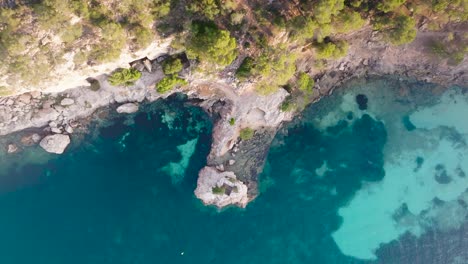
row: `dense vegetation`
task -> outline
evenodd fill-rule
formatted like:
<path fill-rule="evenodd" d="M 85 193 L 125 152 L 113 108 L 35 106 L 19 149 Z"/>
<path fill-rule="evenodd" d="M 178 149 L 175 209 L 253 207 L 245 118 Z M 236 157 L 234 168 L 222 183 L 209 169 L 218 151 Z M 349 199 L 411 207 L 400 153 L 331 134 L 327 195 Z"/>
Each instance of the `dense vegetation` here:
<path fill-rule="evenodd" d="M 305 76 L 296 73 L 296 58 L 301 46 L 314 53 L 316 69 L 322 67 L 330 61 L 347 55 L 348 47 L 345 36 L 362 28 L 367 24 L 381 33 L 388 42 L 394 45 L 401 45 L 413 41 L 416 35 L 416 28 L 423 20 L 428 30 L 438 30 L 449 22 L 463 22 L 468 20 L 467 0 L 317 0 L 283 1 L 251 0 L 244 1 L 226 0 L 64 0 L 14 0 L 0 3 L 0 76 L 7 76 L 8 86 L 21 81 L 33 85 L 41 81 L 66 62 L 73 62 L 76 70 L 86 65 L 95 65 L 116 60 L 124 50 L 134 51 L 146 47 L 159 36 L 176 35 L 173 47 L 185 51 L 190 59 L 198 61 L 200 70 L 222 70 L 239 58 L 240 65 L 235 76 L 241 81 L 253 78 L 258 81 L 257 91 L 263 94 L 271 93 L 280 86 L 288 85 L 299 91 L 302 86 L 294 85 L 294 80 L 303 81 Z M 456 36 L 451 40 L 436 40 L 429 48 L 435 55 L 448 60 L 453 64 L 460 63 L 466 53 L 466 37 Z M 175 59 L 164 63 L 164 71 L 168 76 L 158 84 L 160 92 L 169 90 L 183 82 L 177 74 L 181 69 L 181 61 Z"/>
<path fill-rule="evenodd" d="M 166 93 L 178 86 L 182 86 L 187 84 L 187 81 L 179 77 L 174 75 L 170 75 L 165 77 L 160 81 L 156 84 L 156 89 L 158 93 Z"/>
<path fill-rule="evenodd" d="M 134 84 L 139 78 L 140 80 L 142 73 L 137 70 L 133 68 L 128 68 L 130 69 L 119 69 L 110 75 L 108 79 L 109 83 L 115 86 L 130 86 Z"/>

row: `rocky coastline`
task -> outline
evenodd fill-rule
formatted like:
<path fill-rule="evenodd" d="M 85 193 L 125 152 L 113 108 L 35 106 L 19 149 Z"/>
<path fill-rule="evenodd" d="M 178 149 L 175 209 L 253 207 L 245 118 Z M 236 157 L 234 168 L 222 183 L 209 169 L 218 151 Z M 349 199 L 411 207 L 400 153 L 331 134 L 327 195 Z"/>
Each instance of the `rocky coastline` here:
<path fill-rule="evenodd" d="M 198 105 L 204 109 L 213 119 L 212 145 L 206 167 L 200 171 L 195 195 L 208 205 L 214 205 L 220 208 L 229 205 L 244 207 L 258 195 L 258 175 L 261 171 L 273 137 L 282 123 L 291 120 L 295 113 L 280 111 L 280 106 L 289 93 L 281 88 L 273 94 L 263 96 L 254 92 L 254 83 L 239 83 L 230 77 L 209 77 L 190 72 L 190 68 L 186 68 L 183 74 L 190 84 L 166 94 L 159 94 L 153 86 L 164 77 L 159 58 L 152 60 L 150 69 L 142 69 L 142 77 L 132 87 L 117 87 L 107 83 L 107 76 L 101 75 L 90 78 L 90 85 L 73 88 L 57 93 L 45 93 L 33 91 L 10 97 L 0 97 L 0 136 L 9 134 L 30 128 L 38 128 L 42 133 L 31 133 L 25 136 L 18 142 L 10 142 L 0 150 L 13 154 L 19 150 L 18 144 L 25 146 L 38 144 L 48 152 L 59 154 L 66 151 L 67 146 L 73 139 L 74 130 L 80 127 L 83 120 L 89 117 L 100 108 L 115 104 L 119 105 L 116 110 L 119 114 L 130 114 L 139 110 L 139 104 L 150 103 L 176 92 L 181 92 L 198 101 Z M 466 85 L 468 81 L 466 58 L 461 64 L 453 66 L 441 61 L 435 57 L 426 56 L 420 45 L 434 33 L 420 32 L 413 43 L 399 47 L 384 44 L 379 35 L 367 28 L 355 33 L 359 36 L 349 36 L 350 48 L 349 53 L 345 58 L 331 62 L 326 69 L 318 70 L 312 67 L 313 55 L 304 50 L 304 56 L 299 60 L 298 68 L 314 76 L 316 83 L 313 101 L 317 101 L 324 96 L 331 94 L 335 88 L 354 78 L 376 75 L 391 75 L 439 84 L 445 87 L 452 85 Z M 240 140 L 239 133 L 242 128 L 252 128 L 255 132 L 252 139 Z"/>

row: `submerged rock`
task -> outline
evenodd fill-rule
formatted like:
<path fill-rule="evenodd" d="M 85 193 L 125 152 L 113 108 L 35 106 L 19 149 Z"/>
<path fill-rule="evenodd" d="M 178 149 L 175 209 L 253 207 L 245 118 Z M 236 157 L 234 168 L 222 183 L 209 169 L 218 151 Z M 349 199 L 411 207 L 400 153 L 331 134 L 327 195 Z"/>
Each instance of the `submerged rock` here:
<path fill-rule="evenodd" d="M 61 154 L 62 154 L 70 142 L 70 138 L 68 135 L 56 134 L 55 135 L 51 135 L 47 136 L 40 141 L 40 146 L 46 151 L 50 153 Z"/>
<path fill-rule="evenodd" d="M 116 110 L 119 113 L 124 113 L 128 114 L 137 112 L 139 108 L 137 104 L 133 103 L 127 103 L 118 107 Z"/>
<path fill-rule="evenodd" d="M 14 153 L 18 151 L 18 147 L 14 144 L 9 144 L 7 148 L 7 152 L 10 154 Z"/>
<path fill-rule="evenodd" d="M 41 139 L 41 136 L 39 134 L 35 133 L 33 134 L 27 135 L 22 137 L 21 139 L 21 143 L 25 146 L 30 146 L 39 143 Z"/>
<path fill-rule="evenodd" d="M 246 206 L 249 200 L 247 193 L 248 188 L 245 184 L 237 179 L 235 174 L 229 171 L 225 172 L 220 172 L 214 168 L 206 166 L 200 171 L 195 192 L 196 197 L 202 200 L 205 205 L 214 205 L 220 208 L 229 205 L 238 205 L 242 207 Z"/>

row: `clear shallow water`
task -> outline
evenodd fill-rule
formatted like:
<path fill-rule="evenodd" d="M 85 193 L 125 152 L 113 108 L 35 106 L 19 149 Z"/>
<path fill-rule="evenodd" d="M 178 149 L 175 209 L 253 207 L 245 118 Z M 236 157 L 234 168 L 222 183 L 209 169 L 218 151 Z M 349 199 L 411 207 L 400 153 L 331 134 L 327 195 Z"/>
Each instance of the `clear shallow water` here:
<path fill-rule="evenodd" d="M 467 263 L 468 243 L 466 177 L 461 177 L 459 171 L 468 172 L 465 122 L 458 122 L 468 108 L 466 97 L 459 90 L 444 97 L 431 95 L 438 91 L 427 87 L 408 87 L 388 80 L 352 83 L 351 88 L 339 92 L 306 110 L 301 118 L 290 124 L 277 135 L 270 152 L 260 186 L 263 193 L 244 210 L 232 208 L 220 212 L 202 205 L 193 195 L 198 171 L 204 164 L 209 149 L 211 124 L 201 109 L 186 106 L 178 100 L 160 101 L 132 118 L 121 118 L 75 145 L 60 157 L 45 155 L 38 149 L 25 150 L 15 158 L 0 156 L 0 263 L 81 263 L 405 263 Z M 366 109 L 361 111 L 355 99 L 357 94 L 365 94 L 368 100 Z"/>

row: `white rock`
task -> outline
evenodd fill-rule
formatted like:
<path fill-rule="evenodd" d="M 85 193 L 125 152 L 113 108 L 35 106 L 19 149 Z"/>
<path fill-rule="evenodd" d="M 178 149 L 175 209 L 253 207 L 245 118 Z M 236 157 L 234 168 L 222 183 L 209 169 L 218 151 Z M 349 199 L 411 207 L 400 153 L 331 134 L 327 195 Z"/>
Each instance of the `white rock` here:
<path fill-rule="evenodd" d="M 225 169 L 223 164 L 219 164 L 221 165 L 217 165 L 216 168 L 216 169 L 220 171 L 224 171 Z"/>
<path fill-rule="evenodd" d="M 214 205 L 218 207 L 223 207 L 229 205 L 238 205 L 242 207 L 246 206 L 249 200 L 247 193 L 248 188 L 244 183 L 238 180 L 233 172 L 219 172 L 214 168 L 206 166 L 200 171 L 195 192 L 196 197 L 202 200 L 204 204 L 210 205 Z M 220 194 L 216 193 L 213 193 L 213 188 L 231 189 L 230 193 L 225 192 Z"/>
<path fill-rule="evenodd" d="M 230 165 L 234 165 L 235 164 L 235 160 L 232 159 L 228 161 L 229 166 Z"/>
<path fill-rule="evenodd" d="M 53 128 L 57 128 L 58 126 L 58 124 L 54 121 L 53 121 L 49 123 L 49 127 Z"/>
<path fill-rule="evenodd" d="M 10 154 L 14 153 L 18 151 L 18 147 L 14 144 L 9 144 L 7 148 L 7 152 Z"/>
<path fill-rule="evenodd" d="M 40 97 L 41 96 L 41 92 L 36 90 L 37 91 L 31 91 L 30 93 L 32 97 L 32 98 L 36 99 Z"/>
<path fill-rule="evenodd" d="M 62 99 L 62 100 L 60 104 L 63 106 L 69 106 L 74 104 L 76 102 L 73 99 L 69 98 L 66 98 Z"/>
<path fill-rule="evenodd" d="M 65 126 L 65 131 L 70 134 L 72 134 L 74 131 L 72 127 L 68 124 Z"/>
<path fill-rule="evenodd" d="M 121 105 L 115 110 L 119 113 L 124 113 L 128 114 L 137 112 L 139 108 L 137 104 L 133 103 L 128 103 Z"/>
<path fill-rule="evenodd" d="M 41 138 L 42 137 L 38 134 L 36 133 L 31 136 L 31 137 L 34 143 L 36 143 L 40 142 Z"/>
<path fill-rule="evenodd" d="M 50 153 L 61 154 L 63 153 L 70 142 L 70 138 L 68 135 L 56 134 L 55 135 L 51 135 L 47 136 L 40 141 L 40 146 L 46 151 Z"/>
<path fill-rule="evenodd" d="M 61 134 L 63 132 L 61 128 L 53 127 L 52 129 L 51 127 L 51 132 L 55 133 L 56 134 Z"/>
<path fill-rule="evenodd" d="M 29 104 L 31 100 L 32 97 L 30 93 L 23 93 L 25 94 L 21 94 L 18 98 L 18 101 L 23 103 L 25 104 Z"/>

